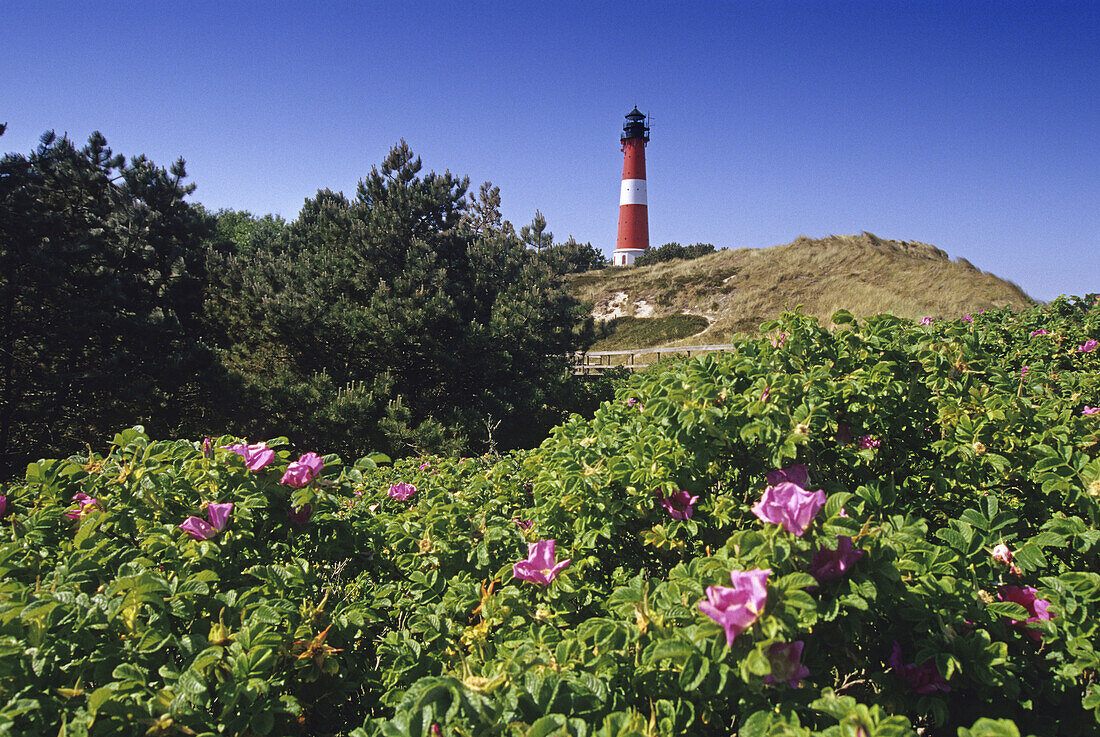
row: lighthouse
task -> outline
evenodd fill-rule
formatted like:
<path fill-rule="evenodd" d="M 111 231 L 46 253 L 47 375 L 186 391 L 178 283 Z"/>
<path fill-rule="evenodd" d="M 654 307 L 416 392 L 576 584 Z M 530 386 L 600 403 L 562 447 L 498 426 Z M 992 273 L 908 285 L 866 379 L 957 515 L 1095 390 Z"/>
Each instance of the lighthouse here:
<path fill-rule="evenodd" d="M 620 141 L 624 157 L 622 180 L 620 194 L 620 205 L 617 242 L 612 263 L 617 266 L 628 266 L 633 264 L 635 259 L 649 248 L 645 158 L 645 147 L 649 139 L 649 128 L 645 122 L 645 116 L 636 107 L 627 115 Z"/>

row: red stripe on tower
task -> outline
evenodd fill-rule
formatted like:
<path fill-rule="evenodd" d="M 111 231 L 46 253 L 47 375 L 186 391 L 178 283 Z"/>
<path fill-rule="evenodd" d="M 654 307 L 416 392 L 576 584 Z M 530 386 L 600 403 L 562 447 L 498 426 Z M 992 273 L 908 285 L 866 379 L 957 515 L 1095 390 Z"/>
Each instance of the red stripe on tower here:
<path fill-rule="evenodd" d="M 649 247 L 645 159 L 645 147 L 649 139 L 649 128 L 645 122 L 645 116 L 635 107 L 626 117 L 621 140 L 624 157 L 620 202 L 617 244 L 613 257 L 613 265 L 628 266 Z"/>

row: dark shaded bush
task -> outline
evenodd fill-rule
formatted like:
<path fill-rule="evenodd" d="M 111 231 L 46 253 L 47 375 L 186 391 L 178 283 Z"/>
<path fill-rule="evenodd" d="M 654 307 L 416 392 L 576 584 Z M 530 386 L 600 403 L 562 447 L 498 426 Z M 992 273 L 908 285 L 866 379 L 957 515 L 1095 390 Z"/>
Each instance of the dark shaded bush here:
<path fill-rule="evenodd" d="M 649 249 L 635 260 L 634 266 L 644 266 L 679 259 L 693 259 L 710 253 L 714 253 L 716 249 L 712 244 L 700 243 L 684 246 L 675 242 L 671 242 L 654 249 Z"/>

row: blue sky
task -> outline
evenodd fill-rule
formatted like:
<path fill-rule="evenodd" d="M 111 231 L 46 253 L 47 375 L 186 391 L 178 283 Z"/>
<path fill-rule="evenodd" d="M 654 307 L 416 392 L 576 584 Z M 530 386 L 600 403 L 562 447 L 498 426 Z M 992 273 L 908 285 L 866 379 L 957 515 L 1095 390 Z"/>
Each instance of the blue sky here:
<path fill-rule="evenodd" d="M 636 104 L 653 118 L 647 162 L 651 244 L 709 242 L 719 247 L 766 247 L 809 236 L 869 231 L 883 237 L 928 242 L 1016 283 L 1038 299 L 1100 290 L 1100 2 L 1089 2 L 629 2 L 300 2 L 4 2 L 0 7 L 0 121 L 9 123 L 0 150 L 28 153 L 46 128 L 82 141 L 99 129 L 117 153 L 145 154 L 164 167 L 183 155 L 202 204 L 295 217 L 305 199 L 325 187 L 353 194 L 357 181 L 403 137 L 429 168 L 470 176 L 472 189 L 486 179 L 501 187 L 504 215 L 519 227 L 541 209 L 558 241 L 572 235 L 609 253 L 614 249 L 622 158 L 617 140 L 625 114 Z"/>

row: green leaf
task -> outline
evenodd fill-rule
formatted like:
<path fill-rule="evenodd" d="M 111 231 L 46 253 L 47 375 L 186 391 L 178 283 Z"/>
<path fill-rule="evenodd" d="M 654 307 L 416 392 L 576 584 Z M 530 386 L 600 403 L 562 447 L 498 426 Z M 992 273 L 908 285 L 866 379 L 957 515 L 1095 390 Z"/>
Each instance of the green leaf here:
<path fill-rule="evenodd" d="M 144 669 L 129 663 L 122 663 L 117 666 L 112 673 L 112 677 L 117 680 L 123 681 L 127 680 L 134 681 L 145 684 L 148 678 L 148 672 Z"/>
<path fill-rule="evenodd" d="M 177 688 L 185 694 L 193 695 L 197 695 L 206 691 L 206 685 L 202 678 L 190 669 L 183 672 L 177 682 Z"/>
<path fill-rule="evenodd" d="M 741 726 L 737 733 L 739 737 L 767 737 L 769 724 L 771 720 L 771 713 L 767 711 L 758 711 L 749 716 Z"/>
<path fill-rule="evenodd" d="M 650 646 L 648 654 L 648 662 L 655 665 L 660 661 L 666 659 L 672 659 L 676 660 L 687 658 L 697 652 L 690 643 L 677 639 L 663 639 Z"/>
<path fill-rule="evenodd" d="M 266 735 L 270 733 L 274 726 L 274 717 L 270 711 L 263 710 L 253 716 L 251 720 L 251 727 L 254 732 L 259 735 Z"/>
<path fill-rule="evenodd" d="M 275 625 L 280 624 L 283 618 L 279 612 L 270 606 L 265 604 L 261 604 L 251 611 L 249 615 L 249 621 Z"/>
<path fill-rule="evenodd" d="M 1031 538 L 1029 542 L 1040 547 L 1066 547 L 1066 540 L 1064 536 L 1050 531 L 1041 531 Z"/>
<path fill-rule="evenodd" d="M 968 544 L 963 534 L 956 530 L 951 528 L 942 528 L 935 531 L 935 536 L 960 553 L 966 553 L 968 549 Z"/>
<path fill-rule="evenodd" d="M 771 665 L 769 660 L 759 645 L 749 652 L 745 659 L 745 666 L 750 673 L 759 676 L 764 676 L 771 673 Z"/>
<path fill-rule="evenodd" d="M 844 508 L 846 503 L 852 498 L 852 494 L 847 492 L 838 492 L 829 495 L 826 501 L 825 508 L 825 520 L 834 517 Z"/>
<path fill-rule="evenodd" d="M 854 323 L 855 322 L 855 318 L 849 310 L 841 309 L 833 313 L 831 320 L 834 324 L 838 325 Z"/>
<path fill-rule="evenodd" d="M 775 581 L 775 587 L 781 591 L 788 591 L 794 589 L 802 589 L 813 586 L 817 586 L 817 582 L 815 578 L 808 573 L 800 572 L 794 572 L 781 577 Z"/>
<path fill-rule="evenodd" d="M 708 674 L 710 669 L 710 661 L 696 653 L 690 656 L 684 664 L 684 668 L 679 677 L 678 682 L 679 688 L 686 692 L 691 692 L 698 688 Z"/>
<path fill-rule="evenodd" d="M 986 609 L 993 615 L 1019 621 L 1026 620 L 1029 616 L 1027 610 L 1019 604 L 1014 602 L 993 602 L 986 605 Z"/>
<path fill-rule="evenodd" d="M 982 718 L 977 720 L 971 728 L 958 728 L 958 737 L 1020 737 L 1020 733 L 1013 721 L 1006 719 L 996 719 Z"/>
<path fill-rule="evenodd" d="M 95 715 L 100 707 L 112 698 L 115 688 L 113 684 L 95 689 L 88 698 L 88 710 L 91 715 Z"/>
<path fill-rule="evenodd" d="M 550 714 L 540 718 L 533 723 L 526 733 L 526 737 L 549 737 L 556 733 L 565 734 L 559 731 L 565 728 L 567 721 L 566 716 L 559 714 Z"/>

